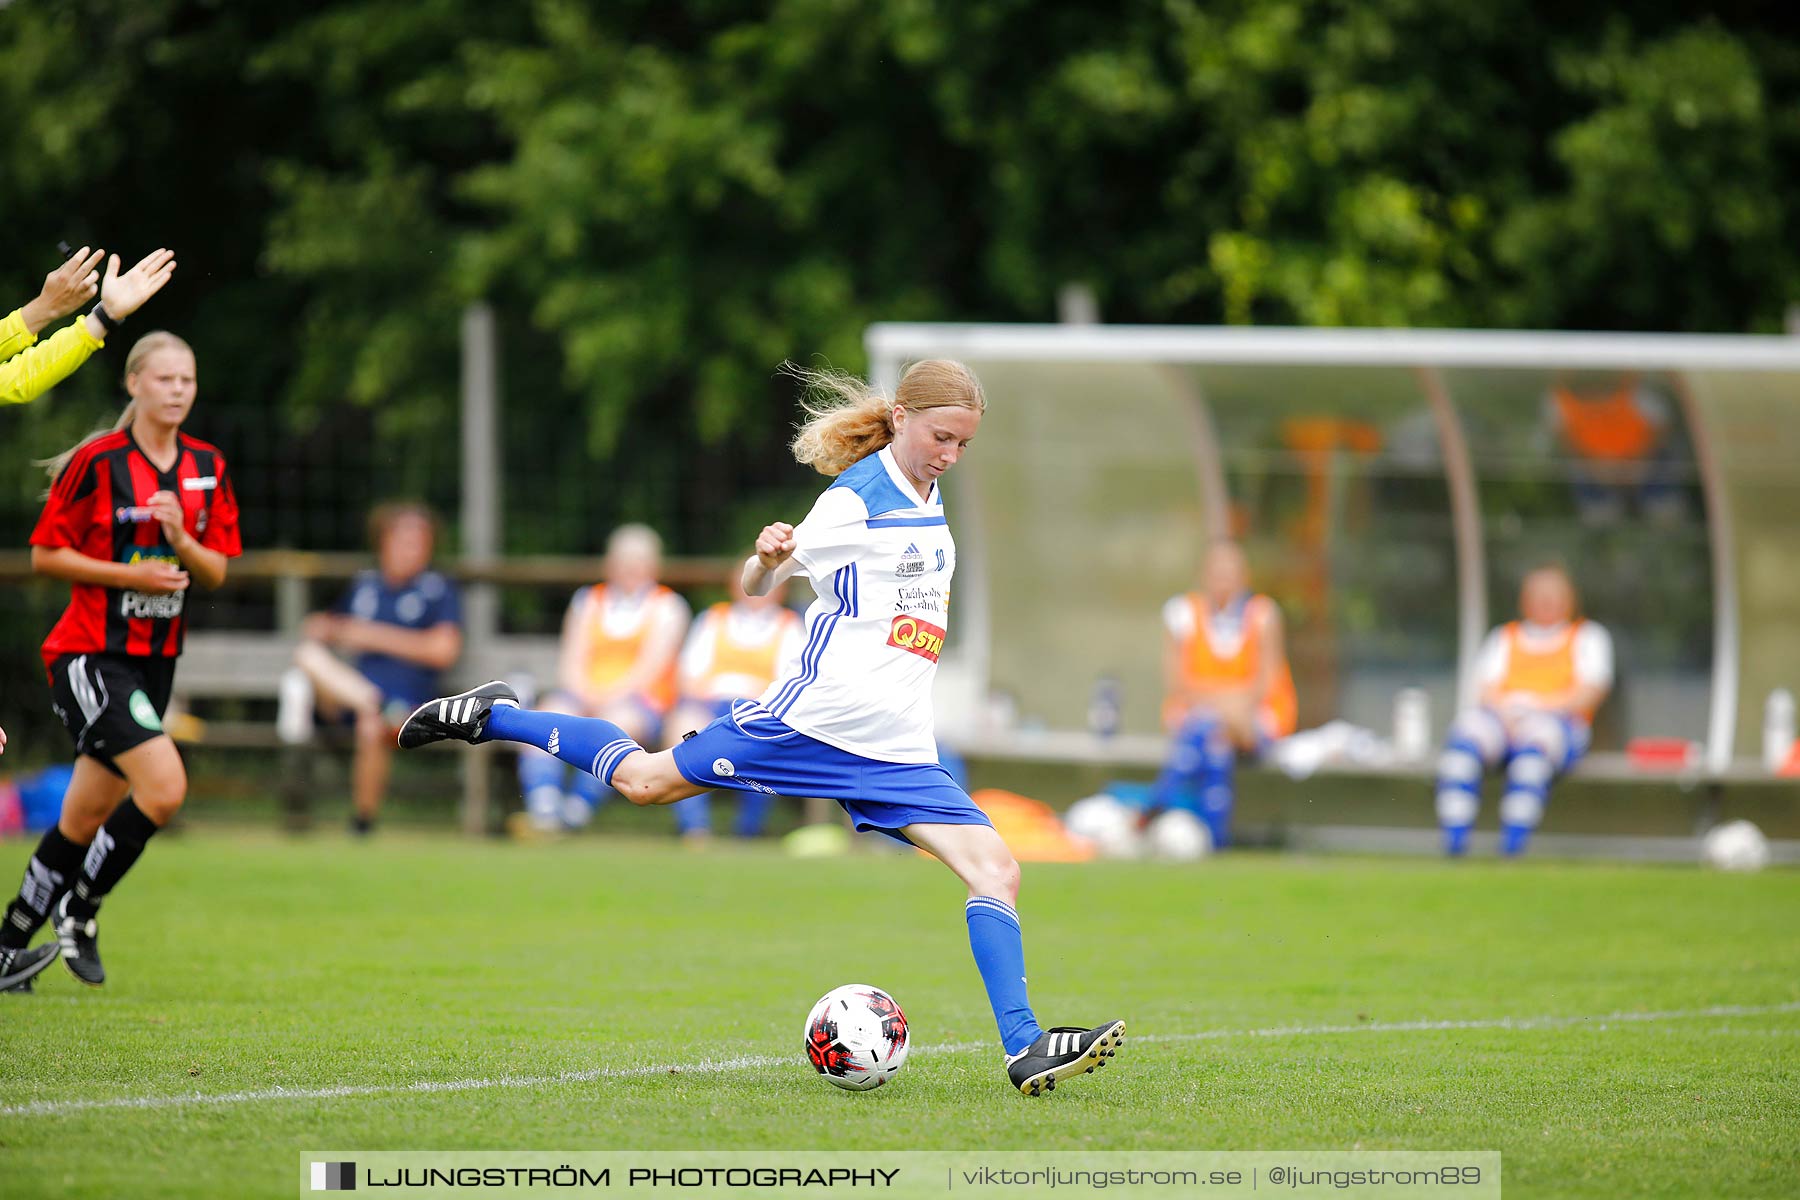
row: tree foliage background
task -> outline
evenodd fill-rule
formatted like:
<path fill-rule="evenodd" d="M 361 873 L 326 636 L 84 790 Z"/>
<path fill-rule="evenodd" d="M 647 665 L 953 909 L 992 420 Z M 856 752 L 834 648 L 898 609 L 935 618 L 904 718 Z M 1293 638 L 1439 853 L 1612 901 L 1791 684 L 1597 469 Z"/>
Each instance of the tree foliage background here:
<path fill-rule="evenodd" d="M 1641 3 L 1610 10 L 1518 0 L 1128 0 L 1112 5 L 1014 0 L 538 0 L 510 5 L 471 0 L 14 0 L 0 8 L 0 304 L 33 295 L 60 238 L 138 254 L 165 243 L 180 253 L 177 281 L 140 322 L 178 329 L 199 348 L 204 383 L 195 429 L 238 451 L 252 542 L 327 547 L 355 544 L 369 500 L 408 491 L 454 509 L 458 312 L 487 298 L 503 321 L 510 551 L 591 551 L 617 519 L 652 519 L 682 552 L 718 551 L 812 485 L 780 452 L 795 409 L 775 366 L 788 357 L 862 368 L 861 330 L 872 319 L 1051 320 L 1059 284 L 1088 282 L 1110 321 L 1769 331 L 1800 292 L 1792 195 L 1800 167 L 1800 39 L 1773 5 Z M 116 405 L 120 345 L 48 401 L 0 416 L 0 523 L 22 544 L 39 484 L 23 460 L 57 449 Z"/>

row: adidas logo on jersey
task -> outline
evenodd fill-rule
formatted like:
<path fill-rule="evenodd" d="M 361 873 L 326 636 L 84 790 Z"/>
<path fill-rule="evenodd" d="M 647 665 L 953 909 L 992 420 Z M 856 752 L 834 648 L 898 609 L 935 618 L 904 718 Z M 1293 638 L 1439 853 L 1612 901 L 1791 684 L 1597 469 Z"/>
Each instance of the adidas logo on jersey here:
<path fill-rule="evenodd" d="M 560 729 L 554 726 L 548 740 L 547 751 L 553 756 L 558 754 L 560 745 Z"/>
<path fill-rule="evenodd" d="M 925 559 L 915 543 L 909 543 L 902 555 L 895 574 L 902 579 L 914 578 L 923 575 L 925 571 Z"/>

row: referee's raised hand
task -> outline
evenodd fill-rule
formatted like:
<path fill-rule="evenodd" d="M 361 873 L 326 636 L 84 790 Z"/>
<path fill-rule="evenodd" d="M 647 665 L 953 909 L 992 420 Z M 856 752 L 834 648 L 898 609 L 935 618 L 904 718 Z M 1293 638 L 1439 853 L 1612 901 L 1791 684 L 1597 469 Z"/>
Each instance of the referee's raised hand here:
<path fill-rule="evenodd" d="M 122 320 L 134 312 L 168 282 L 176 267 L 173 251 L 160 247 L 123 274 L 119 273 L 120 260 L 116 254 L 111 256 L 100 289 L 101 302 L 107 312 L 115 321 Z"/>
<path fill-rule="evenodd" d="M 755 546 L 759 562 L 765 569 L 772 570 L 778 567 L 792 555 L 796 546 L 792 525 L 778 522 L 766 526 L 758 536 Z"/>
<path fill-rule="evenodd" d="M 21 308 L 21 315 L 29 331 L 35 334 L 54 321 L 77 310 L 95 295 L 99 278 L 97 269 L 104 256 L 105 251 L 84 246 L 75 252 L 60 266 L 47 275 L 40 294 Z"/>

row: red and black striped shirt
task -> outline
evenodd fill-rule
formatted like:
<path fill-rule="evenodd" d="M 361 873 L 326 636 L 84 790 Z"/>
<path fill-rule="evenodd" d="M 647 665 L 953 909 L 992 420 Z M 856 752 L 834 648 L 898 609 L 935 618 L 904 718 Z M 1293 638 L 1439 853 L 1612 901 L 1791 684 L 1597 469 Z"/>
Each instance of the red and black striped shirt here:
<path fill-rule="evenodd" d="M 160 490 L 179 496 L 185 515 L 184 527 L 201 545 L 232 557 L 241 553 L 237 503 L 222 454 L 210 444 L 179 433 L 177 460 L 166 473 L 150 461 L 127 429 L 106 434 L 82 447 L 59 475 L 29 542 L 34 546 L 72 548 L 92 558 L 125 564 L 152 557 L 181 565 L 159 522 L 149 515 L 149 498 Z M 63 654 L 107 652 L 149 657 L 175 657 L 182 651 L 185 592 L 161 596 L 76 582 L 68 607 L 41 647 L 47 667 Z"/>

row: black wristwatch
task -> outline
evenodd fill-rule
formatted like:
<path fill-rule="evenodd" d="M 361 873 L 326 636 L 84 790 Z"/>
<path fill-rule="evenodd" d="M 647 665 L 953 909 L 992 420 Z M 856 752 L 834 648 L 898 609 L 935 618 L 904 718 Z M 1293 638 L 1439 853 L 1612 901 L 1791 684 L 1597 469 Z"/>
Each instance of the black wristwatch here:
<path fill-rule="evenodd" d="M 109 335 L 123 324 L 123 318 L 114 318 L 106 311 L 103 301 L 97 303 L 90 312 L 101 324 L 105 331 Z"/>

